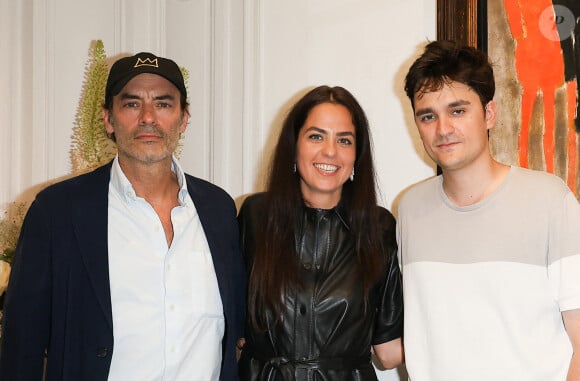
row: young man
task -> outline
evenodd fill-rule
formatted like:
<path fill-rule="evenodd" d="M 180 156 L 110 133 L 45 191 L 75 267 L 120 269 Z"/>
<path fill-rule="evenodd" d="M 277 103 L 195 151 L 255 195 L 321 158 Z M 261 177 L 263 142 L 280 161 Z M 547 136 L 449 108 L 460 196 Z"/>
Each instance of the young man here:
<path fill-rule="evenodd" d="M 424 52 L 412 65 L 406 77 L 405 89 L 413 107 L 415 121 L 426 151 L 442 170 L 442 174 L 412 187 L 402 198 L 398 212 L 397 235 L 404 286 L 406 363 L 411 381 L 495 381 L 502 380 L 549 381 L 580 380 L 580 233 L 580 205 L 563 181 L 548 173 L 507 166 L 494 160 L 489 151 L 488 132 L 494 125 L 497 110 L 493 99 L 495 88 L 493 71 L 485 54 L 475 49 L 444 41 L 429 43 Z"/>
<path fill-rule="evenodd" d="M 51 186 L 39 194 L 30 209 L 23 226 L 6 297 L 0 363 L 0 380 L 44 380 L 82 380 L 237 380 L 235 342 L 242 334 L 245 305 L 245 277 L 239 246 L 235 207 L 232 199 L 220 188 L 184 173 L 173 154 L 189 119 L 186 89 L 181 71 L 175 62 L 149 53 L 119 59 L 111 68 L 107 83 L 103 115 L 107 134 L 117 143 L 118 154 L 111 163 L 92 172 Z"/>

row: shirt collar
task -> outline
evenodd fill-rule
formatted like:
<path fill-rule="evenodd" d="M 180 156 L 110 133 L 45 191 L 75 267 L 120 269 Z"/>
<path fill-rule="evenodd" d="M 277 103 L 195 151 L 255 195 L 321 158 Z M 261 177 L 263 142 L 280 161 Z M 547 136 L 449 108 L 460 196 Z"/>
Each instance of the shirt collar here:
<path fill-rule="evenodd" d="M 132 185 L 125 175 L 119 164 L 118 155 L 116 155 L 112 163 L 110 183 L 112 187 L 121 197 L 125 202 L 130 203 L 136 201 L 138 198 Z M 175 157 L 173 155 L 171 169 L 176 175 L 180 189 L 178 194 L 178 198 L 181 205 L 189 204 L 190 200 L 188 196 L 187 182 L 186 179 L 185 174 Z"/>
<path fill-rule="evenodd" d="M 306 213 L 314 216 L 331 218 L 334 215 L 336 215 L 346 229 L 350 231 L 349 216 L 344 200 L 341 198 L 338 205 L 330 209 L 322 209 L 309 207 L 302 201 L 302 207 Z"/>

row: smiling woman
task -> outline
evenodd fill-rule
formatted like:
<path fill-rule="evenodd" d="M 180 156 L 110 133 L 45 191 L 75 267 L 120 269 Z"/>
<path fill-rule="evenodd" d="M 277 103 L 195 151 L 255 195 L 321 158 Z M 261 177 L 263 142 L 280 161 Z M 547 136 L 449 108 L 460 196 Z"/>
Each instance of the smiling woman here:
<path fill-rule="evenodd" d="M 267 192 L 251 196 L 242 205 L 238 218 L 240 223 L 242 246 L 249 274 L 247 335 L 240 359 L 240 376 L 243 381 L 268 380 L 309 380 L 320 377 L 337 381 L 376 381 L 377 377 L 371 363 L 371 346 L 385 368 L 394 368 L 402 362 L 402 297 L 395 242 L 395 220 L 387 210 L 377 206 L 374 172 L 368 122 L 364 112 L 354 97 L 345 88 L 320 86 L 307 93 L 293 106 L 285 120 L 274 154 Z"/>
<path fill-rule="evenodd" d="M 352 117 L 348 109 L 342 105 L 330 103 L 321 103 L 312 109 L 298 135 L 296 154 L 297 169 L 300 176 L 301 192 L 306 204 L 311 207 L 329 209 L 337 205 L 340 199 L 343 185 L 354 173 L 354 166 L 356 151 L 356 137 L 355 128 L 352 122 Z"/>

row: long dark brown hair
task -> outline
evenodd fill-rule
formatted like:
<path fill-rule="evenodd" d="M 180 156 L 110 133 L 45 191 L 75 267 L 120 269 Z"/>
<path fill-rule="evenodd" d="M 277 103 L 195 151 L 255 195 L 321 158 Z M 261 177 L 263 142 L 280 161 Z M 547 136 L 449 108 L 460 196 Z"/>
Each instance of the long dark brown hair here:
<path fill-rule="evenodd" d="M 319 104 L 328 103 L 343 105 L 349 110 L 355 127 L 356 139 L 355 177 L 353 181 L 347 181 L 342 188 L 341 205 L 346 207 L 351 234 L 354 240 L 359 273 L 362 279 L 365 296 L 383 271 L 382 240 L 379 224 L 371 141 L 368 120 L 362 108 L 352 94 L 342 87 L 319 86 L 313 89 L 301 98 L 290 110 L 283 124 L 270 168 L 266 194 L 264 200 L 265 213 L 267 220 L 261 237 L 255 237 L 255 244 L 252 267 L 250 271 L 248 298 L 248 312 L 250 324 L 257 329 L 265 329 L 269 310 L 278 322 L 280 318 L 284 294 L 293 287 L 300 287 L 300 281 L 298 277 L 298 264 L 295 251 L 296 211 L 303 202 L 301 193 L 299 176 L 293 169 L 295 158 L 298 135 L 312 109 Z"/>

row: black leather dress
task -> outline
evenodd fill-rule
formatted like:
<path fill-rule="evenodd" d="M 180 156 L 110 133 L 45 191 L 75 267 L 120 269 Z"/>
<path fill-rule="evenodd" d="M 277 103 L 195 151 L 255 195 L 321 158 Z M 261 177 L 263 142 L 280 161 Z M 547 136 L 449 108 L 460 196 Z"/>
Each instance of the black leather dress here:
<path fill-rule="evenodd" d="M 299 258 L 301 277 L 305 286 L 300 290 L 294 290 L 285 297 L 282 322 L 270 326 L 267 332 L 256 332 L 248 325 L 246 329 L 246 342 L 239 362 L 241 381 L 274 381 L 309 380 L 356 381 L 378 380 L 370 360 L 370 345 L 383 343 L 401 337 L 403 328 L 403 310 L 401 278 L 396 257 L 395 220 L 386 209 L 381 208 L 381 220 L 386 258 L 383 278 L 372 290 L 367 304 L 363 297 L 362 283 L 356 273 L 356 259 L 354 253 L 354 242 L 350 235 L 345 211 L 339 206 L 330 210 L 313 209 L 304 206 L 300 211 L 299 225 L 296 230 L 296 251 Z M 263 230 L 265 213 L 260 205 L 261 193 L 250 197 L 245 201 L 239 215 L 243 251 L 249 266 L 252 259 L 251 249 Z"/>

